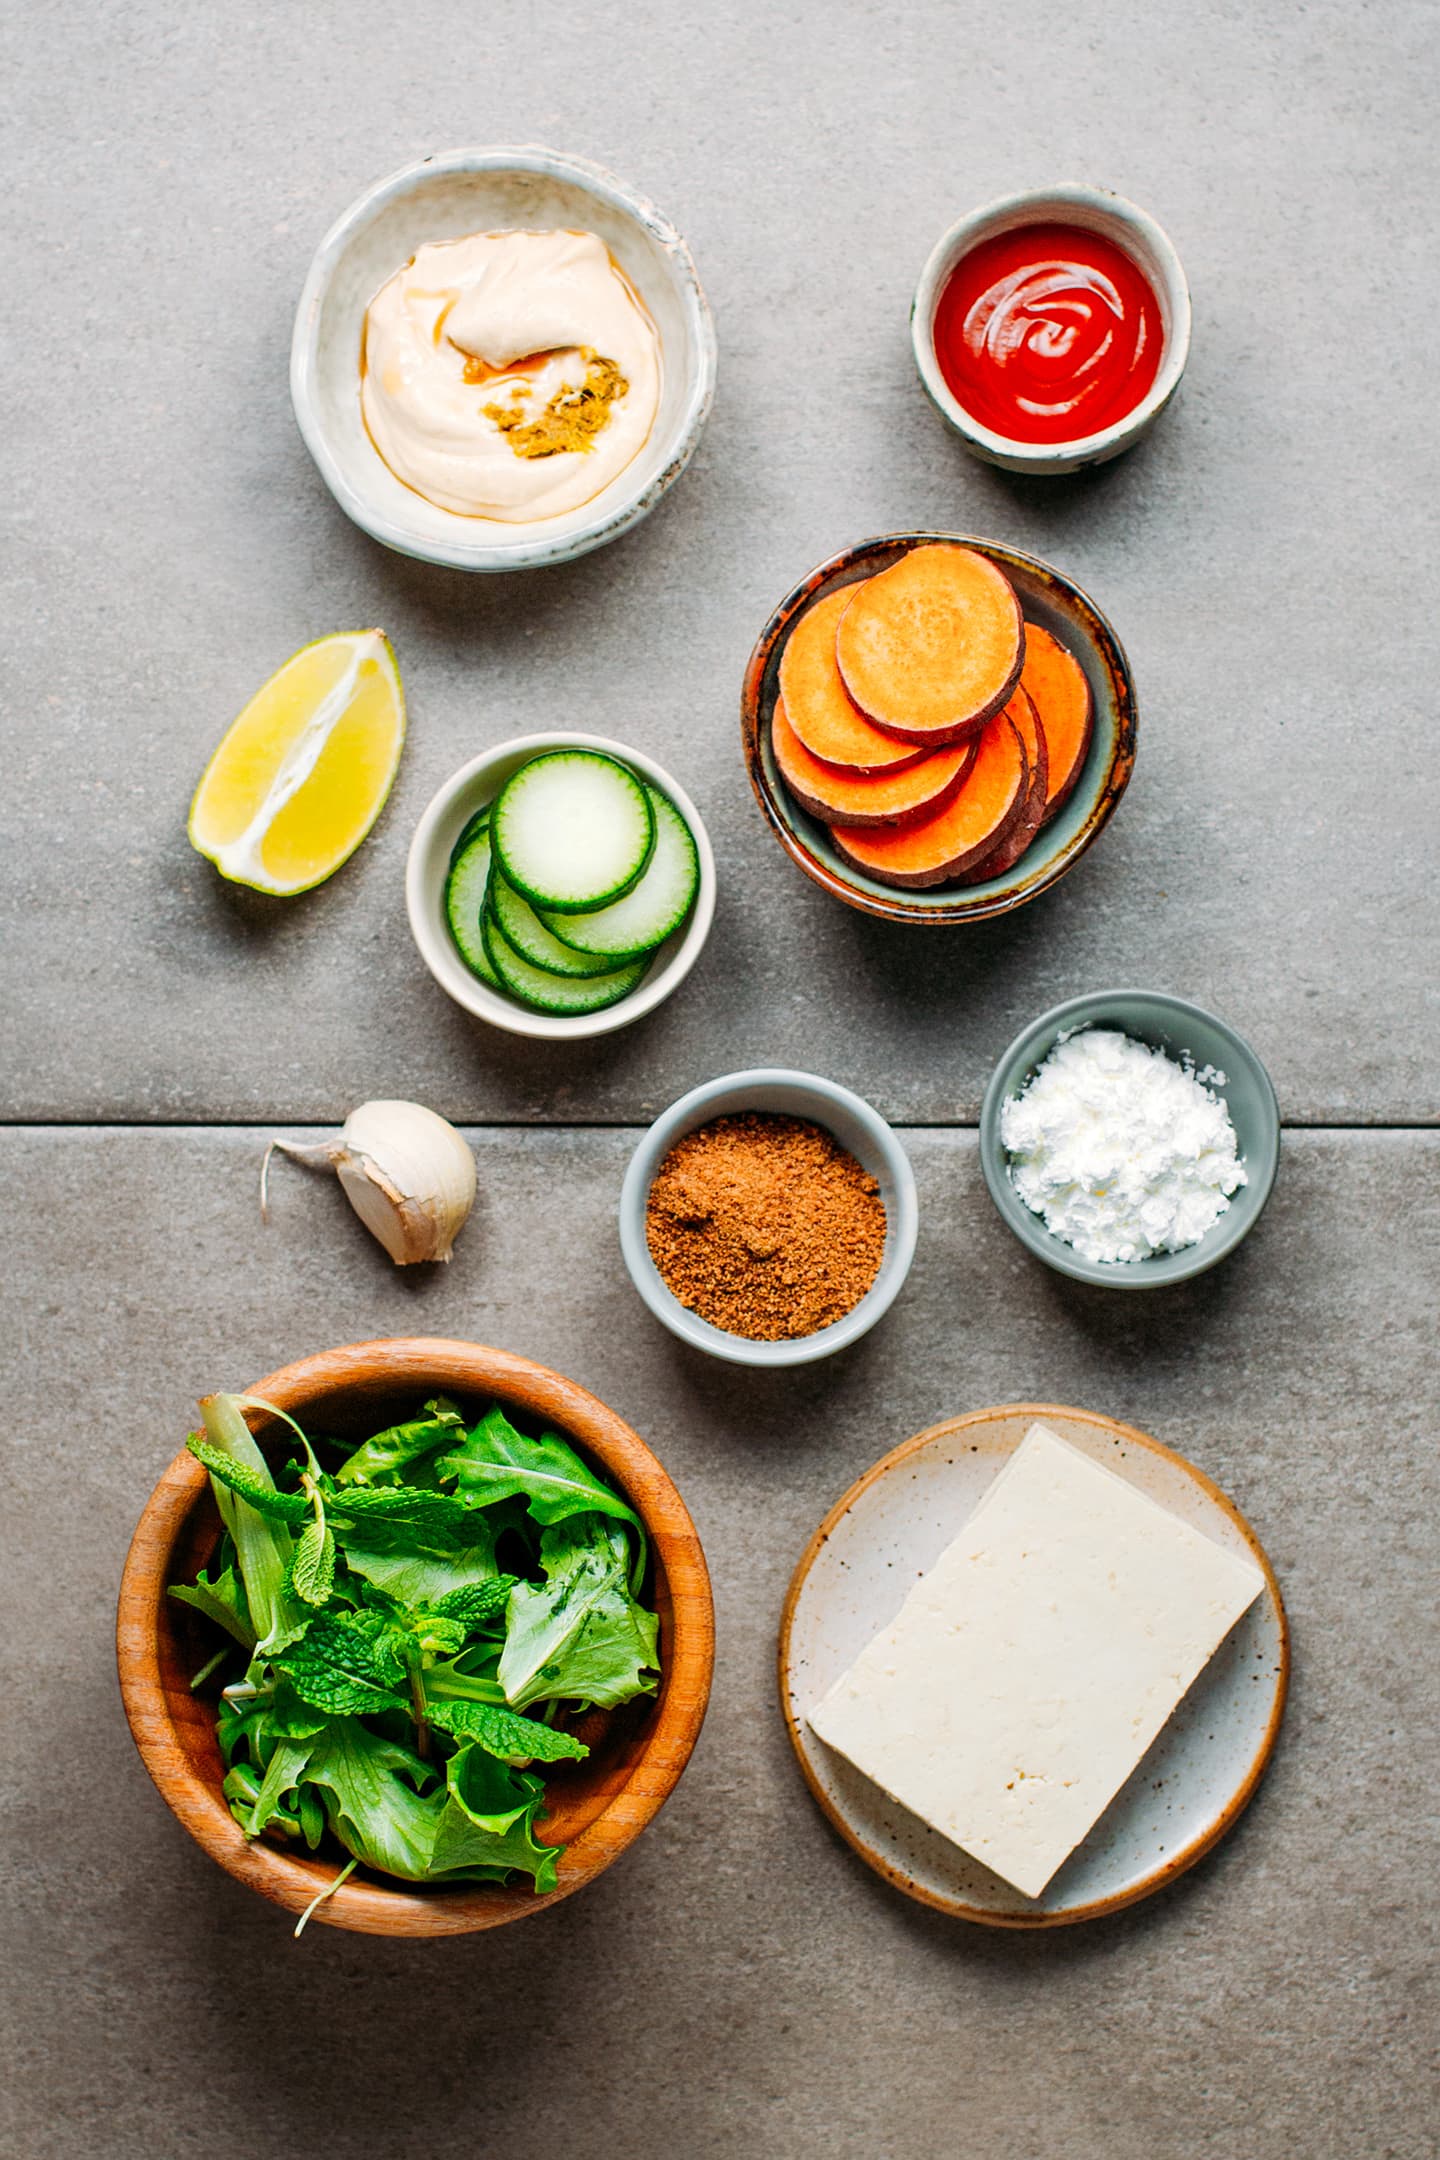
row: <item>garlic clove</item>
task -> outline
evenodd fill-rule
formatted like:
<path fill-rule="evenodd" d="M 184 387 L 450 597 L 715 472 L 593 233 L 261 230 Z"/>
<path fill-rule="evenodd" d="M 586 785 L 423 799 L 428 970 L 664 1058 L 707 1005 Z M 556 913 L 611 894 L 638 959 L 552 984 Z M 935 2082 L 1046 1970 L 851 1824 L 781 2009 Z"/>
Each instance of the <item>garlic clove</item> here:
<path fill-rule="evenodd" d="M 414 1102 L 383 1100 L 364 1103 L 351 1113 L 338 1136 L 315 1144 L 276 1139 L 266 1149 L 266 1166 L 274 1148 L 308 1166 L 333 1168 L 356 1213 L 398 1266 L 447 1261 L 476 1196 L 476 1171 L 473 1153 L 456 1129 L 436 1113 Z M 265 1206 L 266 1178 L 262 1168 L 262 1214 Z"/>

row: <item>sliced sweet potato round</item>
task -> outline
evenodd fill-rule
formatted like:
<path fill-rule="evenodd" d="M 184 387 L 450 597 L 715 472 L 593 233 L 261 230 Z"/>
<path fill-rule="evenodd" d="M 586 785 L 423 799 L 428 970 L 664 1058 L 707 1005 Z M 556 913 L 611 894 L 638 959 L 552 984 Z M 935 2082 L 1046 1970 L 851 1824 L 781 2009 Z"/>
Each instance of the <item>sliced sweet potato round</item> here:
<path fill-rule="evenodd" d="M 980 737 L 976 759 L 963 786 L 937 813 L 905 827 L 880 830 L 831 825 L 831 838 L 842 855 L 880 882 L 907 888 L 923 888 L 954 880 L 994 851 L 1020 817 L 1028 794 L 1028 764 L 1021 735 L 1005 711 L 990 720 Z"/>
<path fill-rule="evenodd" d="M 824 823 L 839 821 L 865 829 L 892 826 L 929 816 L 953 795 L 965 780 L 978 752 L 976 743 L 964 743 L 940 749 L 899 773 L 862 774 L 826 763 L 812 755 L 795 734 L 784 698 L 777 698 L 772 718 L 772 742 L 776 763 L 787 788 L 801 806 Z"/>
<path fill-rule="evenodd" d="M 779 664 L 779 687 L 792 728 L 806 749 L 826 762 L 860 773 L 899 772 L 928 754 L 925 746 L 888 734 L 861 712 L 848 694 L 836 660 L 836 631 L 839 619 L 855 595 L 855 585 L 837 588 L 818 599 L 790 629 Z"/>
<path fill-rule="evenodd" d="M 979 883 L 1004 874 L 1021 859 L 1038 833 L 1045 816 L 1048 793 L 1048 752 L 1045 734 L 1033 702 L 1024 689 L 1023 680 L 1004 711 L 1019 732 L 1026 751 L 1029 774 L 1027 792 L 1022 811 L 1009 832 L 984 860 L 961 874 L 960 883 Z"/>
<path fill-rule="evenodd" d="M 1025 631 L 1019 602 L 1005 574 L 979 553 L 952 542 L 919 546 L 858 587 L 839 619 L 836 637 L 837 665 L 851 697 L 876 724 L 908 740 L 934 745 L 968 738 L 1004 707 L 1018 682 L 1024 657 Z"/>
<path fill-rule="evenodd" d="M 1072 792 L 1086 759 L 1093 728 L 1093 701 L 1089 682 L 1077 660 L 1043 627 L 1028 623 L 1022 683 L 1036 707 L 1045 735 L 1048 753 L 1047 799 L 1042 824 L 1054 817 Z"/>

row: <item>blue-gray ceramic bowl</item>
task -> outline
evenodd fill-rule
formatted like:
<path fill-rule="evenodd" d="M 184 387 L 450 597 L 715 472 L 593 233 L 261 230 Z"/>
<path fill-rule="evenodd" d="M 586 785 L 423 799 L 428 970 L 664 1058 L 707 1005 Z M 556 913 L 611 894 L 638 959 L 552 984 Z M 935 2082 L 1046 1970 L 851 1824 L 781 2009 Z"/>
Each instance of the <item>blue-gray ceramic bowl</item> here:
<path fill-rule="evenodd" d="M 621 1190 L 619 1220 L 621 1251 L 635 1287 L 655 1317 L 680 1339 L 720 1359 L 771 1369 L 808 1363 L 834 1354 L 867 1333 L 890 1307 L 905 1282 L 916 1246 L 918 1214 L 914 1176 L 908 1157 L 889 1125 L 871 1106 L 849 1090 L 817 1076 L 786 1069 L 762 1068 L 723 1076 L 695 1088 L 669 1107 L 653 1124 L 632 1157 Z M 876 1178 L 886 1214 L 887 1232 L 880 1268 L 870 1289 L 842 1319 L 812 1334 L 778 1341 L 752 1340 L 718 1328 L 683 1305 L 664 1282 L 649 1251 L 645 1225 L 649 1188 L 664 1157 L 679 1138 L 716 1118 L 746 1111 L 768 1112 L 808 1119 L 826 1129 Z"/>
<path fill-rule="evenodd" d="M 1022 1243 L 1051 1267 L 1077 1280 L 1122 1289 L 1152 1289 L 1187 1280 L 1215 1265 L 1242 1241 L 1262 1213 L 1272 1188 L 1279 1157 L 1281 1113 L 1268 1073 L 1246 1038 L 1203 1008 L 1166 994 L 1134 989 L 1117 989 L 1074 998 L 1047 1011 L 1012 1042 L 994 1069 L 982 1105 L 979 1139 L 982 1174 L 1000 1214 Z M 1011 1178 L 999 1130 L 1003 1104 L 1018 1092 L 1060 1038 L 1096 1026 L 1116 1028 L 1178 1060 L 1187 1055 L 1200 1069 L 1208 1065 L 1226 1074 L 1225 1080 L 1210 1083 L 1228 1107 L 1248 1179 L 1210 1230 L 1192 1247 L 1134 1262 L 1095 1262 L 1082 1257 L 1023 1202 Z"/>

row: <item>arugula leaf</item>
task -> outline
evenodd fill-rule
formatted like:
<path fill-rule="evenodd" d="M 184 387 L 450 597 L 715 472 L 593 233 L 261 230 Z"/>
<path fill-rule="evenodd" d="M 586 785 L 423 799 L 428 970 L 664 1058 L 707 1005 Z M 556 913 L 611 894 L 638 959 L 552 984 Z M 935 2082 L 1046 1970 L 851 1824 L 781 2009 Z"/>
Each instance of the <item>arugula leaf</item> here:
<path fill-rule="evenodd" d="M 249 1821 L 240 1823 L 248 1838 L 259 1835 L 279 1810 L 282 1799 L 297 1786 L 317 1745 L 315 1737 L 297 1740 L 284 1739 L 275 1747 L 249 1815 Z"/>
<path fill-rule="evenodd" d="M 534 1820 L 543 1804 L 544 1790 L 539 1778 L 511 1770 L 477 1745 L 462 1747 L 447 1765 L 446 1797 L 437 1822 L 429 1872 L 433 1880 L 498 1880 L 514 1869 L 531 1875 L 536 1893 L 544 1894 L 556 1888 L 556 1864 L 563 1848 L 542 1846 L 534 1836 Z"/>
<path fill-rule="evenodd" d="M 463 1446 L 441 1459 L 437 1467 L 440 1476 L 455 1478 L 460 1493 L 470 1498 L 472 1505 L 485 1506 L 516 1494 L 524 1496 L 532 1516 L 544 1525 L 554 1524 L 581 1511 L 596 1512 L 640 1526 L 634 1511 L 588 1468 L 576 1452 L 557 1434 L 548 1430 L 534 1440 L 520 1433 L 495 1405 L 470 1433 Z"/>
<path fill-rule="evenodd" d="M 168 1595 L 196 1610 L 223 1629 L 248 1652 L 255 1648 L 257 1638 L 250 1617 L 242 1581 L 233 1566 L 227 1566 L 212 1580 L 202 1570 L 193 1585 L 169 1585 Z"/>
<path fill-rule="evenodd" d="M 288 1528 L 261 1513 L 212 1468 L 211 1480 L 220 1514 L 233 1542 L 259 1652 L 270 1651 L 292 1638 L 303 1617 L 303 1608 L 290 1590 L 288 1581 L 294 1548 Z M 241 1414 L 237 1398 L 221 1394 L 204 1398 L 200 1405 L 209 1445 L 228 1469 L 248 1473 L 256 1491 L 275 1494 L 269 1469 Z"/>
<path fill-rule="evenodd" d="M 354 1450 L 336 1474 L 336 1482 L 342 1486 L 378 1484 L 382 1480 L 397 1481 L 399 1472 L 429 1453 L 464 1438 L 465 1424 L 457 1405 L 443 1395 L 426 1403 L 421 1418 L 397 1425 L 371 1437 Z"/>
<path fill-rule="evenodd" d="M 335 1716 L 407 1709 L 408 1668 L 403 1652 L 403 1635 L 386 1614 L 368 1611 L 317 1614 L 299 1641 L 275 1655 L 271 1663 L 288 1677 L 301 1700 Z"/>
<path fill-rule="evenodd" d="M 279 1491 L 263 1461 L 260 1470 L 238 1459 L 197 1432 L 187 1437 L 188 1450 L 201 1462 L 213 1478 L 246 1501 L 257 1513 L 269 1520 L 292 1524 L 303 1522 L 310 1513 L 311 1503 L 303 1492 L 292 1493 Z"/>
<path fill-rule="evenodd" d="M 547 1579 L 543 1588 L 521 1582 L 512 1591 L 507 1612 L 507 1634 L 497 1673 L 508 1702 L 517 1710 L 545 1700 L 571 1699 L 610 1708 L 656 1688 L 658 1617 L 637 1604 L 629 1590 L 626 1534 L 610 1520 L 590 1514 L 546 1528 L 541 1541 L 541 1559 Z"/>
<path fill-rule="evenodd" d="M 586 1758 L 590 1750 L 571 1735 L 522 1716 L 502 1706 L 466 1698 L 446 1699 L 433 1694 L 427 1686 L 426 1709 L 428 1722 L 462 1741 L 472 1741 L 491 1756 L 512 1763 Z"/>
<path fill-rule="evenodd" d="M 407 1524 L 389 1528 L 382 1522 L 335 1526 L 338 1543 L 346 1564 L 354 1572 L 401 1603 L 443 1606 L 448 1597 L 510 1585 L 510 1577 L 497 1575 L 493 1529 L 484 1516 L 472 1511 L 465 1527 L 466 1543 L 419 1540 Z"/>
<path fill-rule="evenodd" d="M 315 1744 L 305 1769 L 306 1780 L 324 1791 L 328 1826 L 350 1852 L 367 1865 L 411 1881 L 432 1876 L 438 1826 L 447 1801 L 442 1791 L 424 1791 L 436 1773 L 409 1749 L 372 1732 L 351 1715 L 332 1720 Z"/>

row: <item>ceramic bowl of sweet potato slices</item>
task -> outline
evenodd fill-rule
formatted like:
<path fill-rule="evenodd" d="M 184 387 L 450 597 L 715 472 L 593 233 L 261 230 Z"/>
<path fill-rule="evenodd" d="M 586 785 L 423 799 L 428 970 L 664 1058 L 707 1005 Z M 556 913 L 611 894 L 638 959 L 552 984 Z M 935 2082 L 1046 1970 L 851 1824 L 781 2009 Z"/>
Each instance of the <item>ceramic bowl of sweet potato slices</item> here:
<path fill-rule="evenodd" d="M 1114 631 L 1089 596 L 1058 570 L 1033 556 L 967 535 L 913 531 L 864 540 L 816 568 L 780 603 L 753 649 L 742 690 L 742 730 L 751 786 L 779 842 L 809 878 L 848 905 L 885 919 L 934 925 L 978 921 L 1024 905 L 1064 876 L 1104 828 L 1128 782 L 1136 754 L 1136 699 L 1129 663 Z"/>

